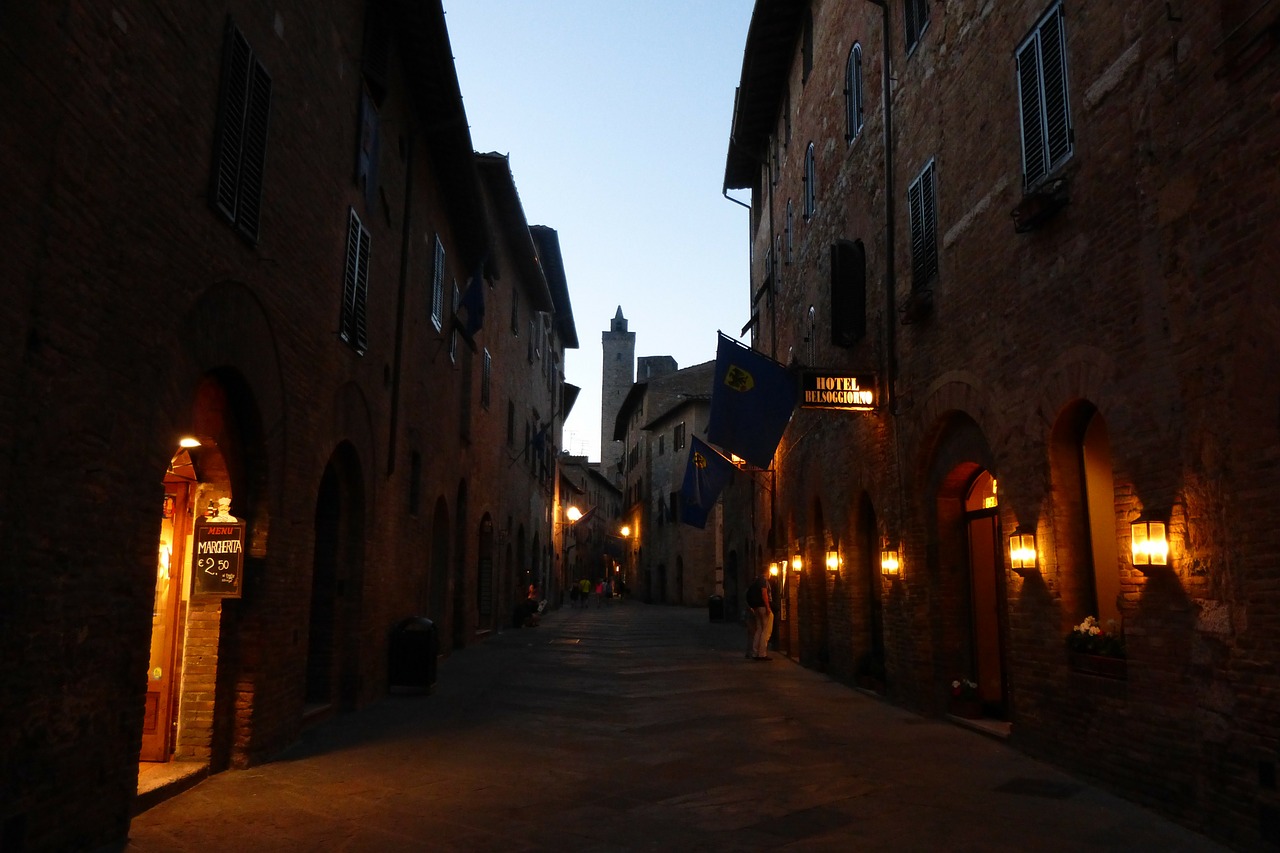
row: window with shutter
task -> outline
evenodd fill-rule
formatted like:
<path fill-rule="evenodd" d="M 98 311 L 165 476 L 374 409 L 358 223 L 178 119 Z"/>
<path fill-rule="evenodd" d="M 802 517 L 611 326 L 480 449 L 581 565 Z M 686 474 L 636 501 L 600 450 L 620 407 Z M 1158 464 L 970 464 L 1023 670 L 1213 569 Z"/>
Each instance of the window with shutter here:
<path fill-rule="evenodd" d="M 256 245 L 260 230 L 260 214 L 271 99 L 271 78 L 254 54 L 245 36 L 228 17 L 226 30 L 210 196 L 211 205 L 250 242 Z"/>
<path fill-rule="evenodd" d="M 935 164 L 931 160 L 921 173 L 911 184 L 908 191 L 908 204 L 911 238 L 912 264 L 912 286 L 914 290 L 924 290 L 938 277 L 938 260 L 936 240 L 936 209 Z"/>
<path fill-rule="evenodd" d="M 340 338 L 349 345 L 359 354 L 363 355 L 367 348 L 367 296 L 370 253 L 370 234 L 364 227 L 354 209 L 349 209 L 349 221 L 347 239 L 342 309 L 340 321 Z"/>
<path fill-rule="evenodd" d="M 1073 150 L 1073 129 L 1071 124 L 1067 86 L 1065 31 L 1062 8 L 1059 2 L 1047 12 L 1016 52 L 1016 69 L 1020 104 L 1024 181 L 1024 189 L 1029 192 L 1042 182 L 1071 157 Z"/>
<path fill-rule="evenodd" d="M 904 5 L 906 45 L 908 53 L 916 46 L 928 23 L 930 17 L 929 0 L 905 0 Z"/>
<path fill-rule="evenodd" d="M 445 261 L 445 249 L 437 233 L 434 243 L 434 254 L 431 301 L 431 319 L 435 328 L 439 331 L 443 329 Z"/>
<path fill-rule="evenodd" d="M 481 405 L 486 410 L 490 409 L 491 397 L 492 356 L 486 347 L 483 352 L 481 395 Z"/>

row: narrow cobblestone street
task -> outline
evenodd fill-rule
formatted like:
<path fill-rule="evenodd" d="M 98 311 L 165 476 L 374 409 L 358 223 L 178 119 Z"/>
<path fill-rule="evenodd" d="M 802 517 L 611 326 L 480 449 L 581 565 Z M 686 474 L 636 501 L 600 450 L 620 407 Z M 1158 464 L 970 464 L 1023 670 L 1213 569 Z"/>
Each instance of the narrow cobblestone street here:
<path fill-rule="evenodd" d="M 509 630 L 442 662 L 434 696 L 391 696 L 373 707 L 308 729 L 298 744 L 270 764 L 216 776 L 134 818 L 127 851 L 317 850 L 598 851 L 628 850 L 1191 851 L 1223 849 L 1193 833 L 1021 755 L 992 737 L 900 710 L 777 656 L 769 663 L 746 660 L 741 625 L 708 622 L 706 611 L 625 603 L 552 612 L 537 629 Z"/>

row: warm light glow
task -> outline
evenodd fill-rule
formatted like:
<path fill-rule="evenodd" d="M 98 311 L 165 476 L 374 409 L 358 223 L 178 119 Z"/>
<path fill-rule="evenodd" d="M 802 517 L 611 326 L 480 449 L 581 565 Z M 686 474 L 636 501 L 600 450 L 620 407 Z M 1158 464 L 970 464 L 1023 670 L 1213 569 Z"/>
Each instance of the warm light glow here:
<path fill-rule="evenodd" d="M 566 517 L 571 522 L 576 522 L 582 517 L 582 513 L 576 506 L 570 505 L 566 510 Z"/>
<path fill-rule="evenodd" d="M 841 560 L 837 551 L 835 550 L 831 550 L 827 552 L 826 559 L 826 566 L 828 571 L 835 572 L 839 570 L 841 564 Z"/>
<path fill-rule="evenodd" d="M 793 556 L 791 563 L 791 569 L 798 572 L 802 570 L 803 566 L 802 556 L 799 553 Z"/>
<path fill-rule="evenodd" d="M 188 449 L 196 448 L 201 446 L 201 442 L 196 438 L 191 436 L 187 436 L 180 439 L 179 444 L 180 447 Z"/>
<path fill-rule="evenodd" d="M 899 558 L 899 554 L 897 550 L 883 550 L 881 561 L 882 574 L 886 576 L 898 576 L 901 570 L 901 566 Z"/>
<path fill-rule="evenodd" d="M 1168 543 L 1166 537 L 1166 526 L 1163 522 L 1147 521 L 1131 523 L 1131 542 L 1132 564 L 1136 566 L 1143 565 L 1167 565 L 1168 557 Z"/>
<path fill-rule="evenodd" d="M 1036 565 L 1037 555 L 1034 534 L 1026 533 L 1016 533 L 1010 537 L 1010 551 L 1011 565 L 1013 569 L 1033 569 Z"/>
<path fill-rule="evenodd" d="M 775 577 L 779 576 L 780 571 L 779 562 L 772 562 L 769 567 L 769 572 L 770 576 Z"/>
<path fill-rule="evenodd" d="M 621 527 L 620 532 L 623 537 L 629 537 L 631 534 L 631 528 L 625 525 Z"/>

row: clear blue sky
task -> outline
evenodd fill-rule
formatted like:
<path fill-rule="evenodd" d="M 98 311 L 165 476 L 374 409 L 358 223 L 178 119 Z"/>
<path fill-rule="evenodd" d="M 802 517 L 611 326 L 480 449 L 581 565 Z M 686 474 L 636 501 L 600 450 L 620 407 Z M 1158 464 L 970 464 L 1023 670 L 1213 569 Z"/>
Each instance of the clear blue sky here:
<path fill-rule="evenodd" d="M 571 452 L 599 460 L 601 337 L 620 304 L 636 337 L 636 356 L 672 355 L 682 368 L 714 359 L 717 329 L 735 338 L 749 317 L 748 210 L 723 198 L 722 187 L 733 103 L 754 0 L 443 0 L 455 63 L 476 151 L 507 153 L 528 222 L 556 229 L 559 235 L 580 347 L 567 355 L 566 380 L 583 390 L 566 423 L 564 445 Z"/>

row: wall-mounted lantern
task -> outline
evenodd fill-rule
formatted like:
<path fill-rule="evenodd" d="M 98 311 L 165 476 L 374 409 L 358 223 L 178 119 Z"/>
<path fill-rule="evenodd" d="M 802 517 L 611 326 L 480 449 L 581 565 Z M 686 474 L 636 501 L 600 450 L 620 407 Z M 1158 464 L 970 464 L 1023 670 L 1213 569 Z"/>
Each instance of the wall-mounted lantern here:
<path fill-rule="evenodd" d="M 882 575 L 887 578 L 898 578 L 901 574 L 901 564 L 898 549 L 886 546 L 881 553 L 881 567 Z"/>
<path fill-rule="evenodd" d="M 831 549 L 826 552 L 826 567 L 828 572 L 838 572 L 841 565 L 841 560 L 837 550 Z"/>
<path fill-rule="evenodd" d="M 1014 572 L 1023 575 L 1036 569 L 1037 555 L 1035 536 L 1033 533 L 1019 531 L 1010 536 L 1009 543 L 1011 566 Z"/>
<path fill-rule="evenodd" d="M 792 557 L 791 566 L 792 571 L 801 572 L 803 568 L 803 563 L 802 556 L 797 553 Z"/>
<path fill-rule="evenodd" d="M 772 562 L 769 566 L 769 576 L 775 578 L 779 576 L 781 570 L 779 562 Z"/>
<path fill-rule="evenodd" d="M 1156 565 L 1168 565 L 1168 546 L 1165 523 L 1156 521 L 1138 521 L 1131 523 L 1131 546 L 1132 562 L 1133 566 Z"/>

